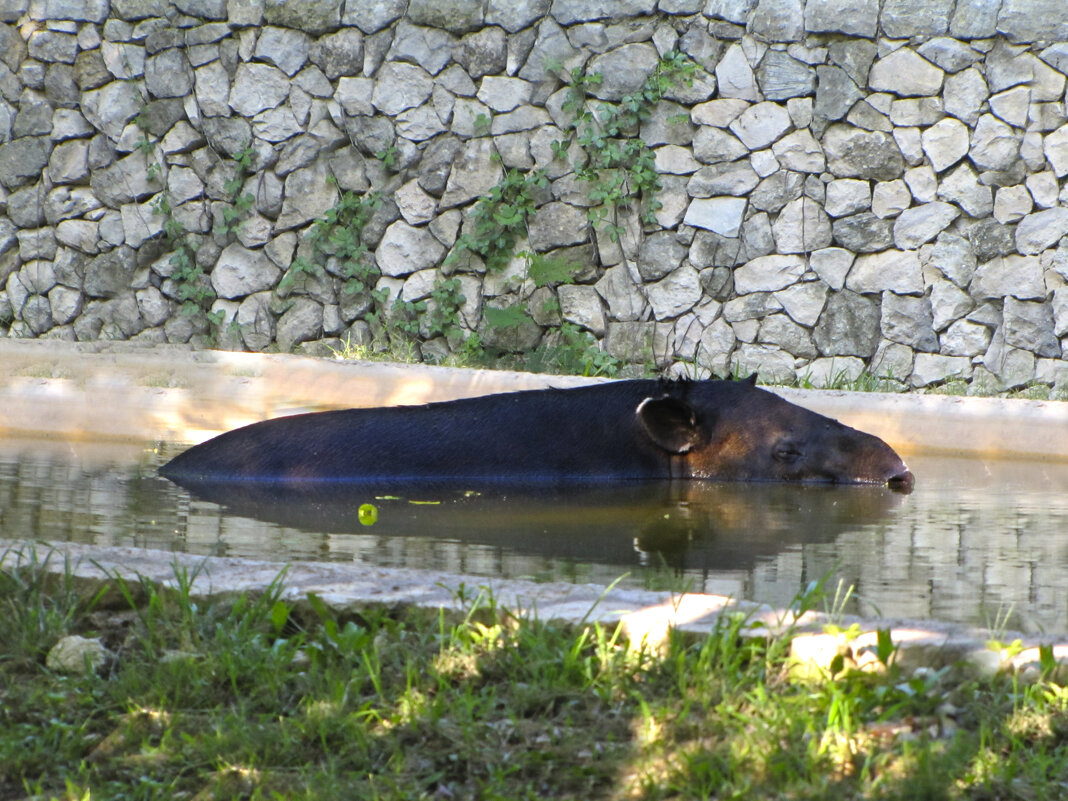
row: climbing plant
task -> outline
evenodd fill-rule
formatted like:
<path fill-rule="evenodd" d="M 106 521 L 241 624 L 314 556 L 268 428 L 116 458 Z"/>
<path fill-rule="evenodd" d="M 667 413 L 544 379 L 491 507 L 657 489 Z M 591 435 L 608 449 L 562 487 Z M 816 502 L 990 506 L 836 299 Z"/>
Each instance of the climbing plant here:
<path fill-rule="evenodd" d="M 590 100 L 591 91 L 602 83 L 603 77 L 598 73 L 589 74 L 577 67 L 562 76 L 569 89 L 563 108 L 571 117 L 566 137 L 553 143 L 554 155 L 564 158 L 573 143 L 578 143 L 580 154 L 573 162 L 577 177 L 589 185 L 589 197 L 593 204 L 590 213 L 591 222 L 605 230 L 616 241 L 622 231 L 618 221 L 618 211 L 636 205 L 644 223 L 655 224 L 654 214 L 661 206 L 654 196 L 660 185 L 653 151 L 638 134 L 641 123 L 649 118 L 667 92 L 683 83 L 692 83 L 697 64 L 677 50 L 664 55 L 638 91 L 625 96 L 617 103 L 602 102 L 594 106 Z"/>
<path fill-rule="evenodd" d="M 329 259 L 337 259 L 337 272 L 344 279 L 343 291 L 349 294 L 370 293 L 381 273 L 368 254 L 368 249 L 363 240 L 363 231 L 375 211 L 382 203 L 378 193 L 358 194 L 351 191 L 344 191 L 338 202 L 313 223 L 308 235 L 314 254 L 313 258 L 296 258 L 282 278 L 282 286 L 290 286 L 301 274 L 318 275 L 323 273 L 323 264 Z"/>
<path fill-rule="evenodd" d="M 548 186 L 548 180 L 543 169 L 525 173 L 509 168 L 500 183 L 491 189 L 489 193 L 477 201 L 471 214 L 471 232 L 460 237 L 449 257 L 453 260 L 466 251 L 476 254 L 482 258 L 490 271 L 499 271 L 505 267 L 513 254 L 514 248 L 519 238 L 525 233 L 527 219 L 535 207 L 535 192 Z"/>

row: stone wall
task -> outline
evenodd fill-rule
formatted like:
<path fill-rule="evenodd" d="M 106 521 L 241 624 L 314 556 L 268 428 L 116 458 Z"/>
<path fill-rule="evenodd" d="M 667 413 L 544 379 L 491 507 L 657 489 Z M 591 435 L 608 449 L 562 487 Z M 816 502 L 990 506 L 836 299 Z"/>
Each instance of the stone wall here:
<path fill-rule="evenodd" d="M 1068 4 L 1060 0 L 179 0 L 0 0 L 0 287 L 0 332 L 10 336 L 216 343 L 229 348 L 313 350 L 344 337 L 366 343 L 382 333 L 383 313 L 368 291 L 372 286 L 408 303 L 423 301 L 449 275 L 464 298 L 448 336 L 416 319 L 417 350 L 439 360 L 474 331 L 488 345 L 510 346 L 483 312 L 490 307 L 526 309 L 525 324 L 509 329 L 511 347 L 528 350 L 559 336 L 562 321 L 590 333 L 601 348 L 623 361 L 670 370 L 758 370 L 766 380 L 822 379 L 865 369 L 920 388 L 956 377 L 986 389 L 1068 384 L 1068 240 L 1068 127 L 1065 110 Z M 658 207 L 644 220 L 637 208 L 610 214 L 617 237 L 589 221 L 599 202 L 575 170 L 587 157 L 576 142 L 561 153 L 573 116 L 563 75 L 589 75 L 587 109 L 616 104 L 640 90 L 665 56 L 677 50 L 698 65 L 689 82 L 668 83 L 648 118 L 617 136 L 641 137 L 659 174 Z M 515 250 L 567 260 L 574 280 L 535 283 L 518 255 L 496 272 L 471 254 L 451 258 L 478 202 L 508 171 L 545 176 Z M 317 249 L 307 235 L 342 198 L 379 198 L 360 232 L 368 285 L 356 293 L 336 244 Z"/>

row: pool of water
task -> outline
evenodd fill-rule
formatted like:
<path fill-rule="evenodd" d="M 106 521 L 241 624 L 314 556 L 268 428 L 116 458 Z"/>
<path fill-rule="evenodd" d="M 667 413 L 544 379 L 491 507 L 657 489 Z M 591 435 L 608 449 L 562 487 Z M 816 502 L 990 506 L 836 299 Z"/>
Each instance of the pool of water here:
<path fill-rule="evenodd" d="M 918 481 L 908 496 L 881 488 L 755 484 L 642 482 L 553 490 L 468 486 L 409 489 L 334 486 L 306 493 L 244 487 L 210 488 L 195 495 L 155 475 L 155 468 L 178 450 L 36 440 L 0 440 L 0 537 L 132 546 L 212 555 L 295 560 L 352 561 L 386 567 L 430 568 L 477 575 L 607 583 L 617 580 L 631 586 L 684 588 L 785 605 L 810 582 L 825 578 L 832 594 L 837 585 L 854 587 L 844 611 L 890 617 L 933 618 L 1031 631 L 1068 632 L 1068 464 L 920 457 L 908 459 Z M 366 504 L 373 505 L 377 518 L 370 526 Z"/>

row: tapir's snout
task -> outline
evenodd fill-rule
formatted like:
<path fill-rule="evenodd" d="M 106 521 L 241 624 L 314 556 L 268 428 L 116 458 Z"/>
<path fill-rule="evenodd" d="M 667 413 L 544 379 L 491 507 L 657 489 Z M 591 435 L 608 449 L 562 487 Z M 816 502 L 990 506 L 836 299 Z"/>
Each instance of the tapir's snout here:
<path fill-rule="evenodd" d="M 900 472 L 890 477 L 887 481 L 887 486 L 892 490 L 906 494 L 911 493 L 913 489 L 915 481 L 913 473 L 902 465 L 904 469 Z"/>

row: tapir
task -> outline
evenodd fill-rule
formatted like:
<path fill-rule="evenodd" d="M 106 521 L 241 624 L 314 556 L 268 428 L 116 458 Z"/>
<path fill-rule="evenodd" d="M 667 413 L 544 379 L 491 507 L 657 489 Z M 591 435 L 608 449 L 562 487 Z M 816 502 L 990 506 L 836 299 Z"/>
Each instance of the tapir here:
<path fill-rule="evenodd" d="M 414 406 L 351 409 L 293 415 L 255 423 L 220 435 L 183 452 L 162 467 L 160 474 L 179 483 L 250 481 L 279 482 L 368 482 L 502 481 L 525 484 L 656 479 L 811 482 L 880 484 L 904 491 L 912 490 L 913 477 L 900 457 L 880 439 L 803 408 L 755 386 L 755 376 L 750 380 L 621 380 L 568 389 L 527 390 Z"/>

